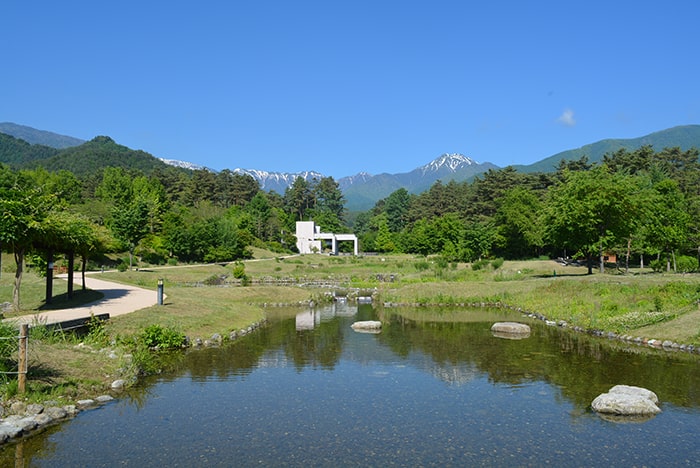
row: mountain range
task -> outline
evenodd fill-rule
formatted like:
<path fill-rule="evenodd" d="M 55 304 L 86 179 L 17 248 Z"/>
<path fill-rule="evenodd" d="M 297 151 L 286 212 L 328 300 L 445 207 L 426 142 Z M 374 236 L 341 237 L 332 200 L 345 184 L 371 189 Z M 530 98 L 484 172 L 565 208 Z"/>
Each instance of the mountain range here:
<path fill-rule="evenodd" d="M 101 136 L 87 142 L 76 138 L 6 122 L 0 124 L 0 162 L 22 167 L 43 166 L 50 170 L 67 169 L 79 174 L 112 164 L 147 170 L 168 165 L 190 170 L 207 169 L 202 166 L 182 161 L 158 158 L 143 151 L 132 150 L 116 143 L 108 137 Z M 445 182 L 452 180 L 459 182 L 471 179 L 492 169 L 497 170 L 501 168 L 491 163 L 480 163 L 469 157 L 456 153 L 442 155 L 426 164 L 406 173 L 372 175 L 366 172 L 340 178 L 337 181 L 346 199 L 346 208 L 351 211 L 368 210 L 378 201 L 400 188 L 405 188 L 411 193 L 419 193 L 426 190 L 438 180 Z M 514 165 L 515 169 L 521 172 L 553 172 L 562 160 L 573 161 L 585 156 L 589 162 L 600 162 L 604 155 L 621 149 L 634 150 L 649 144 L 657 151 L 667 147 L 679 147 L 683 150 L 700 147 L 700 125 L 685 125 L 671 128 L 633 139 L 606 139 L 582 147 L 561 152 L 529 165 Z M 298 176 L 308 181 L 324 178 L 323 174 L 313 171 L 305 171 L 296 173 L 272 172 L 254 169 L 234 168 L 233 172 L 249 175 L 257 180 L 263 190 L 283 194 Z M 106 154 L 115 155 L 117 159 L 106 157 Z"/>

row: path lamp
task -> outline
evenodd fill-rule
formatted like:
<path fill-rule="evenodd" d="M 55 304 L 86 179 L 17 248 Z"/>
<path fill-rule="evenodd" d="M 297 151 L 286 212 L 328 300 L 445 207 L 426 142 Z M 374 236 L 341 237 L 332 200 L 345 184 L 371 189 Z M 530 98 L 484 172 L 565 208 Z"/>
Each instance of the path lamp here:
<path fill-rule="evenodd" d="M 159 305 L 163 305 L 163 279 L 158 279 L 157 288 L 157 304 Z"/>

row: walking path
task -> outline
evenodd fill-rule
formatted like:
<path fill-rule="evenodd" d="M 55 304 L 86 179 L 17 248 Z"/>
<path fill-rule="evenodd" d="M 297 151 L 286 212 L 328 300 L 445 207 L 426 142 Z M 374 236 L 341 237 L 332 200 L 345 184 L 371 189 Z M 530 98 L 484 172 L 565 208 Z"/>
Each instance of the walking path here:
<path fill-rule="evenodd" d="M 87 275 L 85 279 L 87 289 L 99 291 L 105 295 L 102 299 L 78 307 L 67 309 L 42 311 L 35 314 L 11 318 L 5 320 L 19 324 L 31 324 L 35 323 L 48 324 L 83 318 L 89 318 L 92 314 L 97 315 L 106 313 L 113 317 L 133 312 L 157 304 L 157 291 L 101 280 Z M 82 287 L 82 279 L 76 274 L 75 283 L 75 288 Z"/>

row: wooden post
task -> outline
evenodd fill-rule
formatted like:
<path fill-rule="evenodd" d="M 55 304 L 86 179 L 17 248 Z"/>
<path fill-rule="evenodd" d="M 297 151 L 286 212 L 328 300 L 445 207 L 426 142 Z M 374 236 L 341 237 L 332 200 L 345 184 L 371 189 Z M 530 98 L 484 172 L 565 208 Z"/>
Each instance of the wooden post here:
<path fill-rule="evenodd" d="M 22 394 L 25 393 L 26 387 L 27 365 L 28 332 L 28 324 L 20 324 L 19 347 L 18 378 L 18 393 Z"/>

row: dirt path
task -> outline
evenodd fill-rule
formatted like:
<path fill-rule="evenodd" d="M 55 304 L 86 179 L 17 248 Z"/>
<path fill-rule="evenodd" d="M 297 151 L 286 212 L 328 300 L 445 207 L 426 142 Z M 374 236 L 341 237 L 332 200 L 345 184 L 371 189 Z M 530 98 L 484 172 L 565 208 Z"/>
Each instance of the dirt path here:
<path fill-rule="evenodd" d="M 157 292 L 133 286 L 110 282 L 94 278 L 88 275 L 85 280 L 87 288 L 98 291 L 105 295 L 102 299 L 82 306 L 68 309 L 43 311 L 34 314 L 11 318 L 5 320 L 21 324 L 26 324 L 38 323 L 47 324 L 82 318 L 88 318 L 92 314 L 97 315 L 106 313 L 113 317 L 133 312 L 157 304 Z M 75 282 L 75 288 L 82 287 L 82 280 L 78 277 Z"/>

